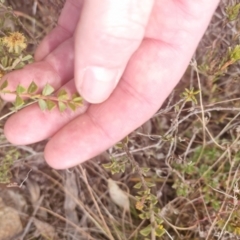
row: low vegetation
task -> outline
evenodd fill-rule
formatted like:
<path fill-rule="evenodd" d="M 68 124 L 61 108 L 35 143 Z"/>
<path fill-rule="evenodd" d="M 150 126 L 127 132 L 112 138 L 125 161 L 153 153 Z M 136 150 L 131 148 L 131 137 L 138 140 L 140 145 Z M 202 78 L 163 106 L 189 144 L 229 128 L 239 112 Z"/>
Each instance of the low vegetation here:
<path fill-rule="evenodd" d="M 10 93 L 15 94 L 16 98 L 13 104 L 1 101 L 0 144 L 0 197 L 6 206 L 17 209 L 23 227 L 15 233 L 22 239 L 94 239 L 129 240 L 182 239 L 205 240 L 220 239 L 240 239 L 240 204 L 238 199 L 240 194 L 240 151 L 240 83 L 239 69 L 240 51 L 240 3 L 232 1 L 221 1 L 210 25 L 181 81 L 171 94 L 162 107 L 150 120 L 119 143 L 101 155 L 85 163 L 65 171 L 57 171 L 48 167 L 44 161 L 43 152 L 46 141 L 28 146 L 14 146 L 8 143 L 3 134 L 3 127 L 7 117 L 27 105 L 38 102 L 40 109 L 50 111 L 57 106 L 61 112 L 68 108 L 74 110 L 82 104 L 81 96 L 75 94 L 70 97 L 63 89 L 54 95 L 54 89 L 48 83 L 42 92 L 38 93 L 38 86 L 33 82 L 26 88 L 20 85 Z M 0 76 L 31 63 L 34 50 L 40 40 L 56 23 L 57 15 L 64 1 L 36 1 L 38 5 L 35 12 L 33 1 L 28 0 L 21 4 L 17 1 L 10 0 L 0 4 Z M 0 93 L 9 93 L 7 80 L 0 85 Z M 46 30 L 45 25 L 51 27 Z"/>

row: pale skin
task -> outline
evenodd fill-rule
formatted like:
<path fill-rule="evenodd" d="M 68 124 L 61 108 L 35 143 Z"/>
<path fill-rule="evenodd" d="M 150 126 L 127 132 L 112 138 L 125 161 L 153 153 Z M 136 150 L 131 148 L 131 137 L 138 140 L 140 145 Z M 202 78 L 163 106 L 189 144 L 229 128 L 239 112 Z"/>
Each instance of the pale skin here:
<path fill-rule="evenodd" d="M 42 41 L 36 51 L 35 58 L 36 62 L 22 69 L 8 74 L 3 80 L 7 78 L 9 82 L 9 88 L 13 89 L 20 83 L 27 87 L 33 79 L 41 87 L 48 82 L 57 89 L 63 87 L 70 92 L 78 91 L 88 103 L 74 113 L 69 111 L 60 114 L 56 108 L 51 112 L 42 112 L 37 105 L 29 106 L 10 117 L 5 125 L 4 131 L 8 140 L 14 144 L 21 145 L 33 143 L 49 138 L 44 154 L 49 165 L 57 169 L 70 168 L 99 154 L 113 145 L 153 116 L 178 82 L 186 69 L 197 46 L 206 29 L 213 14 L 220 0 L 100 0 L 67 0 L 58 22 L 58 26 Z M 2 96 L 7 100 L 11 100 L 11 96 Z"/>

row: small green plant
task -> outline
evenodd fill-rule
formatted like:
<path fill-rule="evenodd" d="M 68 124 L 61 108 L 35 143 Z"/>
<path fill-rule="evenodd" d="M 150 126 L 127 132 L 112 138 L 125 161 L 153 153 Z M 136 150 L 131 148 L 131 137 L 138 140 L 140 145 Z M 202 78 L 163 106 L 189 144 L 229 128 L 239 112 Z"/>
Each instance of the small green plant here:
<path fill-rule="evenodd" d="M 196 104 L 197 104 L 197 100 L 195 96 L 199 94 L 200 91 L 199 90 L 195 91 L 194 92 L 194 88 L 188 89 L 186 88 L 184 92 L 182 94 L 183 97 L 186 102 L 192 102 Z"/>
<path fill-rule="evenodd" d="M 46 84 L 43 89 L 41 93 L 38 93 L 38 87 L 35 82 L 32 82 L 26 89 L 24 86 L 20 85 L 17 86 L 16 90 L 13 91 L 7 90 L 8 83 L 7 79 L 6 81 L 4 81 L 0 87 L 0 93 L 3 94 L 11 94 L 16 95 L 14 103 L 13 101 L 14 109 L 14 110 L 18 110 L 29 104 L 30 103 L 25 103 L 25 99 L 27 99 L 27 101 L 32 100 L 32 103 L 38 102 L 38 104 L 41 110 L 47 110 L 51 111 L 52 110 L 56 107 L 58 107 L 59 111 L 62 112 L 66 110 L 68 108 L 74 111 L 83 104 L 83 100 L 78 93 L 76 93 L 71 96 L 69 95 L 65 89 L 61 89 L 57 94 L 56 96 L 52 95 L 54 93 L 54 89 L 50 84 Z"/>
<path fill-rule="evenodd" d="M 11 91 L 7 89 L 8 85 L 8 81 L 6 80 L 0 85 L 0 94 L 11 94 L 16 96 L 14 103 L 14 110 L 18 110 L 24 107 L 26 104 L 29 105 L 29 100 L 32 100 L 33 103 L 37 101 L 41 110 L 52 110 L 57 106 L 61 113 L 68 108 L 74 111 L 80 106 L 82 106 L 82 99 L 78 93 L 76 93 L 70 96 L 65 89 L 61 89 L 55 97 L 53 94 L 55 90 L 50 84 L 46 84 L 40 94 L 37 84 L 33 81 L 27 88 L 19 84 L 15 90 Z M 1 38 L 0 39 L 0 55 L 1 59 L 0 70 L 0 77 L 3 77 L 4 74 L 13 70 L 19 69 L 32 62 L 33 60 L 32 56 L 24 52 L 27 46 L 27 41 L 25 37 L 22 33 L 18 32 L 12 32 Z"/>
<path fill-rule="evenodd" d="M 124 173 L 126 168 L 126 164 L 128 163 L 128 160 L 124 158 L 123 158 L 120 160 L 116 160 L 115 158 L 111 158 L 110 162 L 106 164 L 101 165 L 106 169 L 109 169 L 110 170 L 112 174 L 120 173 Z"/>
<path fill-rule="evenodd" d="M 20 155 L 20 152 L 15 148 L 13 147 L 6 151 L 6 152 L 2 158 L 1 156 L 0 167 L 0 183 L 4 184 L 9 183 L 12 177 L 12 175 L 10 169 L 13 164 L 15 160 L 17 160 Z"/>
<path fill-rule="evenodd" d="M 151 168 L 140 167 L 133 157 L 130 153 L 128 147 L 128 138 L 126 138 L 118 144 L 116 144 L 116 148 L 121 148 L 127 153 L 127 157 L 119 161 L 111 157 L 111 162 L 103 165 L 104 168 L 110 170 L 112 174 L 123 172 L 125 172 L 126 164 L 130 165 L 133 172 L 136 172 L 141 180 L 135 184 L 134 188 L 140 190 L 137 192 L 135 208 L 139 211 L 138 217 L 143 220 L 150 222 L 149 224 L 140 230 L 140 234 L 146 238 L 143 239 L 150 239 L 145 237 L 151 236 L 154 237 L 159 237 L 163 236 L 166 232 L 165 228 L 163 226 L 163 221 L 159 215 L 160 210 L 157 206 L 158 200 L 156 196 L 151 192 L 151 188 L 155 186 L 154 182 L 145 181 L 144 177 L 145 178 L 150 169 Z"/>
<path fill-rule="evenodd" d="M 32 62 L 33 62 L 33 57 L 25 51 L 25 50 L 27 46 L 27 40 L 23 34 L 17 31 L 15 32 L 11 32 L 5 31 L 5 36 L 1 37 L 0 40 L 0 56 L 1 58 L 0 63 L 0 67 L 1 73 L 0 77 L 2 77 L 4 74 L 13 70 L 19 69 Z"/>
<path fill-rule="evenodd" d="M 240 3 L 237 4 L 233 5 L 231 5 L 227 6 L 226 11 L 228 20 L 231 21 L 232 21 L 236 20 L 239 14 L 240 10 Z"/>
<path fill-rule="evenodd" d="M 204 63 L 199 66 L 199 69 L 201 73 L 207 76 L 211 76 L 213 80 L 214 81 L 215 81 L 228 72 L 229 67 L 233 65 L 239 61 L 240 59 L 240 45 L 237 44 L 237 45 L 230 47 L 227 48 L 224 52 L 220 53 L 214 49 L 209 50 L 205 56 L 205 60 Z"/>
<path fill-rule="evenodd" d="M 240 178 L 239 169 L 240 158 L 239 123 L 240 110 L 239 65 L 240 56 L 239 33 L 239 22 L 240 5 L 239 1 L 226 1 L 218 6 L 217 14 L 213 18 L 214 23 L 206 32 L 206 38 L 200 43 L 194 58 L 199 65 L 190 64 L 182 81 L 164 104 L 160 110 L 147 125 L 147 129 L 141 128 L 129 136 L 129 141 L 125 140 L 117 144 L 111 149 L 110 161 L 102 166 L 118 180 L 122 181 L 125 189 L 123 198 L 132 206 L 125 208 L 119 204 L 106 194 L 105 174 L 99 174 L 99 170 L 104 172 L 95 161 L 90 161 L 80 166 L 88 166 L 79 172 L 79 166 L 66 174 L 77 179 L 81 176 L 84 181 L 77 181 L 73 188 L 77 190 L 81 188 L 80 195 L 76 190 L 73 197 L 78 207 L 73 223 L 84 216 L 84 222 L 88 227 L 86 238 L 99 239 L 135 239 L 139 240 L 200 239 L 238 239 L 240 235 L 240 211 L 239 190 L 235 187 L 238 183 Z M 0 19 L 0 79 L 6 74 L 33 62 L 32 51 L 33 47 L 29 43 L 34 43 L 35 39 L 31 37 L 31 28 L 38 19 L 32 20 L 22 18 L 27 27 L 21 24 L 11 8 L 2 5 L 0 0 L 0 8 L 3 13 Z M 83 105 L 82 97 L 77 94 L 69 93 L 67 89 L 55 90 L 53 85 L 49 83 L 42 87 L 34 80 L 28 85 L 19 84 L 14 90 L 11 86 L 11 78 L 0 82 L 0 95 L 14 95 L 13 107 L 9 108 L 10 104 L 3 104 L 2 115 L 9 111 L 9 115 L 31 104 L 38 104 L 40 111 L 74 111 Z M 23 148 L 10 146 L 3 137 L 1 146 L 0 173 L 0 183 L 9 184 L 13 173 L 25 168 L 24 164 L 11 167 L 18 158 L 25 159 L 24 153 L 29 147 Z M 53 216 L 45 219 L 52 224 L 54 218 L 58 219 L 56 213 L 66 216 L 70 225 L 72 214 L 68 216 L 65 207 L 60 209 L 61 203 L 55 205 L 56 197 L 42 201 L 47 205 L 52 204 Z M 8 19 L 18 26 L 13 29 L 7 25 Z M 85 233 L 77 224 L 72 226 L 79 230 L 80 236 Z M 44 4 L 44 0 L 38 0 L 39 10 Z M 53 182 L 54 189 L 60 183 L 59 179 Z M 36 27 L 34 36 L 41 37 Z M 61 193 L 57 190 L 57 198 L 62 199 L 67 196 L 58 197 Z M 63 195 L 70 189 L 66 184 Z M 26 162 L 32 165 L 37 164 L 36 161 Z M 67 237 L 67 227 L 62 238 Z M 31 233 L 24 238 L 31 238 Z M 18 0 L 6 1 L 10 3 Z M 61 180 L 65 178 L 61 174 Z"/>

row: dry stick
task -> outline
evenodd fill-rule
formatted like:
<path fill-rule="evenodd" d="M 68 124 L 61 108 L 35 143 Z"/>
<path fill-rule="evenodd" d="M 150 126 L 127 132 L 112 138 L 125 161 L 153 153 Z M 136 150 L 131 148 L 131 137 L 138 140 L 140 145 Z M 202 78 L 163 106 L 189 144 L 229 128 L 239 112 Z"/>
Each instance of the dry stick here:
<path fill-rule="evenodd" d="M 196 72 L 197 76 L 199 91 L 199 96 L 201 111 L 202 116 L 203 132 L 203 143 L 201 151 L 199 156 L 196 162 L 196 164 L 199 163 L 200 160 L 203 154 L 206 144 L 206 124 L 204 115 L 204 111 L 202 95 L 202 90 L 200 80 L 199 71 L 198 73 L 197 63 L 195 59 L 194 59 L 192 63 L 192 65 L 194 68 Z"/>
<path fill-rule="evenodd" d="M 37 100 L 33 101 L 29 103 L 24 105 L 20 108 L 17 110 L 10 111 L 10 112 L 0 117 L 0 121 L 14 113 L 18 112 L 17 111 L 29 106 L 37 102 Z"/>
<path fill-rule="evenodd" d="M 185 197 L 179 197 L 174 199 L 168 203 L 164 207 L 159 214 L 159 216 L 165 220 L 164 212 L 164 210 L 165 212 L 169 205 L 172 206 L 174 202 L 176 202 L 182 199 L 183 200 L 189 201 L 185 204 L 188 205 L 188 204 L 192 206 L 198 216 L 197 210 L 193 203 L 193 202 L 197 200 L 191 200 L 191 201 Z M 167 220 L 166 222 L 175 230 L 178 235 L 180 234 L 176 231 L 176 229 L 179 230 L 190 230 L 196 228 L 197 224 L 196 222 L 194 225 L 193 225 L 189 227 L 179 227 L 171 223 Z"/>
<path fill-rule="evenodd" d="M 99 203 L 111 220 L 112 221 L 110 221 L 113 227 L 115 228 L 115 224 L 117 224 L 118 223 L 116 219 L 113 216 L 103 204 L 101 200 L 107 193 L 108 192 L 106 192 L 100 196 L 97 192 L 93 191 L 91 192 L 94 194 L 94 198 L 95 197 L 97 202 Z M 102 179 L 107 182 L 107 180 L 104 176 L 103 178 L 104 175 L 99 174 L 99 172 L 98 172 L 93 169 L 90 169 Z M 117 236 L 120 238 L 117 231 L 116 232 Z M 97 165 L 95 166 L 99 168 L 99 165 Z M 78 171 L 80 170 L 78 169 L 77 169 Z M 128 192 L 129 194 L 129 189 Z M 95 162 L 94 163 L 95 165 Z"/>
<path fill-rule="evenodd" d="M 124 221 L 126 214 L 127 211 L 129 213 L 129 217 L 131 226 L 132 226 L 132 222 L 130 210 L 125 208 L 123 209 L 122 220 L 122 227 L 124 234 L 125 232 L 125 223 Z M 126 185 L 121 182 L 118 182 L 118 184 L 119 184 L 126 188 L 127 190 L 127 194 L 128 198 L 134 198 L 132 199 L 136 200 L 132 195 L 131 197 L 130 193 L 129 189 Z M 126 236 L 124 236 L 125 238 L 126 240 Z"/>
<path fill-rule="evenodd" d="M 232 103 L 234 101 L 239 101 L 240 99 L 240 98 L 232 98 L 234 99 L 220 101 L 213 103 L 205 105 L 207 107 L 211 107 L 216 105 L 219 104 L 231 102 Z"/>
<path fill-rule="evenodd" d="M 133 157 L 128 148 L 126 144 L 122 141 L 122 144 L 123 148 L 127 155 L 129 160 L 133 167 L 135 167 L 137 172 L 138 173 L 142 183 L 144 190 L 148 190 L 148 186 L 146 185 L 145 180 L 143 176 L 142 171 L 138 164 Z"/>
<path fill-rule="evenodd" d="M 99 196 L 98 197 L 97 192 L 93 191 L 92 194 L 93 192 L 95 199 L 96 197 L 96 201 L 100 204 L 101 204 L 101 206 L 104 210 L 111 220 L 111 223 L 114 227 L 114 224 L 117 224 L 118 222 L 109 211 L 106 207 L 101 201 L 101 199 L 105 197 L 107 194 L 107 192 L 104 193 Z"/>
<path fill-rule="evenodd" d="M 129 240 L 133 239 L 133 236 L 140 231 L 141 228 L 144 224 L 146 220 L 143 220 L 140 224 L 131 234 L 127 240 Z"/>
<path fill-rule="evenodd" d="M 162 141 L 163 143 L 162 136 L 158 143 L 153 144 L 142 148 L 140 149 L 136 149 L 128 151 L 132 154 L 132 153 L 136 153 L 138 152 L 147 150 L 153 148 L 161 148 L 162 146 Z M 216 108 L 205 109 L 204 111 L 205 113 L 209 112 L 218 111 L 235 111 L 240 112 L 240 108 L 234 107 L 214 107 Z M 180 124 L 187 120 L 190 117 L 197 114 L 203 112 L 200 110 L 196 110 L 196 109 L 194 110 L 186 116 L 182 118 L 182 119 L 178 121 L 178 124 Z M 124 152 L 122 153 L 121 153 L 113 155 L 113 157 L 118 158 L 116 157 L 121 157 L 125 155 L 127 155 L 128 154 Z M 167 131 L 166 135 L 168 135 L 173 131 L 173 127 L 172 127 Z M 211 144 L 212 143 L 212 139 L 211 141 L 207 142 L 207 144 Z M 218 137 L 220 137 L 219 135 Z"/>
<path fill-rule="evenodd" d="M 226 125 L 217 136 L 216 139 L 218 139 L 224 132 L 228 130 L 228 128 L 233 121 L 239 117 L 240 113 L 240 112 L 238 113 L 232 118 L 231 119 Z"/>
<path fill-rule="evenodd" d="M 231 161 L 231 166 L 230 168 L 228 177 L 226 187 L 227 192 L 223 194 L 225 195 L 225 197 L 221 207 L 222 209 L 225 205 L 227 198 L 229 195 L 232 196 L 228 193 L 233 189 L 229 188 L 230 180 L 231 175 L 233 167 L 234 167 L 234 163 L 235 162 Z M 219 236 L 218 240 L 220 240 L 225 229 L 227 225 L 230 220 L 234 210 L 235 210 L 236 204 L 235 206 L 235 201 L 234 202 L 234 207 L 231 212 L 226 222 L 223 227 Z M 230 161 L 231 156 L 230 149 L 228 149 L 229 159 Z M 235 196 L 232 198 L 235 200 Z"/>
<path fill-rule="evenodd" d="M 32 8 L 32 13 L 34 17 L 32 21 L 32 26 L 33 30 L 32 31 L 35 37 L 36 29 L 36 15 L 38 7 L 38 0 L 34 0 Z"/>
<path fill-rule="evenodd" d="M 184 153 L 184 157 L 183 160 L 185 163 L 186 159 L 186 158 L 189 152 L 190 148 L 192 145 L 197 135 L 199 130 L 195 131 L 193 129 L 193 135 L 190 140 L 186 150 Z"/>
<path fill-rule="evenodd" d="M 100 221 L 96 215 L 88 208 L 78 199 L 69 192 L 68 189 L 64 189 L 64 187 L 56 180 L 50 176 L 43 172 L 39 170 L 35 169 L 34 171 L 41 173 L 44 176 L 48 179 L 50 180 L 58 186 L 67 194 L 72 197 L 72 198 L 78 205 L 86 215 L 95 225 L 105 236 L 108 236 L 106 232 L 104 230 L 99 223 Z M 25 165 L 29 167 L 27 164 L 23 164 Z"/>
<path fill-rule="evenodd" d="M 14 11 L 14 13 L 15 13 L 17 17 L 22 17 L 27 19 L 28 20 L 33 22 L 36 28 L 36 25 L 42 29 L 42 30 L 46 30 L 46 26 L 44 26 L 41 22 L 37 21 L 35 17 L 32 17 L 22 12 L 18 11 Z M 35 40 L 35 36 L 34 39 L 32 34 L 31 38 Z M 33 35 L 35 33 L 35 31 L 33 31 Z"/>
<path fill-rule="evenodd" d="M 133 157 L 131 153 L 130 153 L 128 148 L 125 142 L 123 140 L 122 142 L 123 148 L 127 155 L 129 160 L 133 167 L 135 167 L 136 170 L 141 180 L 143 187 L 145 191 L 149 189 L 149 188 L 146 183 L 144 179 L 142 171 L 138 164 Z M 151 238 L 152 240 L 156 240 L 156 236 L 155 231 L 156 228 L 155 217 L 153 209 L 153 205 L 151 203 L 150 206 L 150 210 L 151 214 L 150 218 L 151 228 Z"/>
<path fill-rule="evenodd" d="M 173 90 L 168 99 L 168 102 L 166 108 L 167 110 L 169 108 L 173 100 L 175 91 Z"/>
<path fill-rule="evenodd" d="M 228 124 L 222 129 L 222 131 L 214 138 L 216 139 L 220 138 L 224 133 L 230 129 L 230 125 L 229 127 L 230 124 Z M 213 144 L 211 143 L 216 142 L 214 139 L 214 142 L 212 137 L 211 140 L 209 140 L 206 144 L 206 145 Z M 195 152 L 199 147 L 196 147 L 190 150 L 189 149 L 189 153 Z M 232 127 L 233 129 L 234 125 L 240 125 L 238 124 L 233 124 Z M 239 113 L 235 116 L 239 116 L 240 115 L 240 111 Z M 232 118 L 229 122 L 229 123 L 232 122 Z M 227 129 L 226 127 L 228 125 Z"/>
<path fill-rule="evenodd" d="M 201 188 L 199 188 L 199 189 L 201 196 L 203 205 L 207 215 L 208 220 L 212 225 L 212 220 L 209 212 L 207 208 L 206 203 L 204 200 L 204 198 Z"/>
<path fill-rule="evenodd" d="M 73 227 L 76 228 L 79 233 L 86 236 L 88 240 L 89 239 L 94 240 L 96 239 L 93 239 L 90 235 L 86 233 L 86 229 L 80 228 L 79 226 L 72 222 L 60 215 L 44 207 L 41 207 L 40 205 L 39 209 L 43 210 L 60 219 L 61 220 L 66 222 Z"/>
<path fill-rule="evenodd" d="M 210 167 L 209 168 L 203 175 L 203 176 L 207 174 L 206 173 L 210 171 L 210 169 L 211 169 L 218 163 L 220 159 L 227 154 L 229 149 L 237 143 L 240 137 L 240 135 L 238 135 L 236 139 L 234 141 L 229 147 L 229 148 L 225 150 L 221 157 Z M 208 232 L 208 234 L 206 240 L 208 240 L 210 237 L 212 231 L 217 222 L 217 220 L 218 216 L 217 215 L 213 222 Z M 225 204 L 222 204 L 220 209 L 219 212 L 222 212 L 224 205 Z M 225 194 L 224 192 L 225 196 L 227 196 L 226 192 Z"/>
<path fill-rule="evenodd" d="M 35 40 L 35 39 L 31 32 L 29 32 L 29 31 L 19 19 L 17 15 L 13 10 L 9 10 L 9 8 L 7 8 L 4 4 L 0 3 L 0 7 L 2 8 L 7 12 L 11 14 L 18 20 L 18 22 L 25 31 L 27 32 L 31 39 Z"/>
<path fill-rule="evenodd" d="M 83 177 L 83 179 L 85 183 L 90 194 L 95 206 L 102 221 L 106 231 L 106 233 L 107 231 L 111 240 L 114 240 L 114 238 L 111 233 L 110 229 L 108 227 L 108 225 L 107 225 L 99 207 L 94 196 L 92 192 L 92 190 L 89 184 L 87 179 L 85 170 L 83 169 L 81 165 L 79 165 L 79 167 L 82 173 Z"/>
<path fill-rule="evenodd" d="M 178 130 L 177 126 L 178 128 L 178 120 L 181 113 L 186 103 L 186 101 L 184 101 L 181 106 L 175 119 L 176 124 L 173 123 L 174 126 L 175 124 L 176 128 L 173 130 L 175 130 L 175 134 L 174 134 L 175 136 L 174 137 L 175 139 L 171 141 L 171 142 L 168 152 L 166 156 L 167 160 L 171 155 L 172 151 L 174 152 L 175 148 L 176 150 L 176 145 L 177 141 L 176 140 Z"/>
<path fill-rule="evenodd" d="M 194 202 L 199 200 L 199 197 L 192 200 L 187 199 L 189 198 L 183 197 L 177 197 L 180 199 L 186 200 L 186 203 L 183 204 L 182 209 L 184 206 L 191 205 L 195 212 L 194 215 L 195 213 L 196 217 L 198 220 L 199 221 L 200 219 L 197 209 L 194 204 Z M 177 223 L 179 218 L 181 218 L 182 214 L 180 213 L 182 213 L 181 209 L 178 213 L 178 217 L 177 217 L 175 222 Z M 181 222 L 181 219 L 180 220 Z"/>
<path fill-rule="evenodd" d="M 154 115 L 153 117 L 156 117 L 163 114 L 167 113 L 173 108 L 176 106 L 177 106 L 184 101 L 184 99 L 180 99 L 179 101 L 171 106 L 167 107 L 166 108 L 159 111 L 155 114 Z"/>
<path fill-rule="evenodd" d="M 222 150 L 224 150 L 226 149 L 219 144 L 217 142 L 212 135 L 207 127 L 205 125 L 205 129 L 211 139 L 211 143 L 212 141 L 216 146 Z M 202 119 L 197 116 L 199 115 L 196 115 L 199 119 L 202 123 Z M 195 163 L 198 163 L 198 159 L 197 162 Z M 205 145 L 206 147 L 206 142 Z"/>
<path fill-rule="evenodd" d="M 37 213 L 37 212 L 40 208 L 41 203 L 44 197 L 45 196 L 41 196 L 41 197 L 38 201 L 34 208 L 34 211 L 27 224 L 22 235 L 20 236 L 20 240 L 24 240 L 26 235 L 27 234 L 30 227 L 33 221 L 35 216 Z"/>
<path fill-rule="evenodd" d="M 228 223 L 230 220 L 233 213 L 236 208 L 236 204 L 237 196 L 236 198 L 235 193 L 234 191 L 234 196 L 232 196 L 228 193 L 232 190 L 234 182 L 235 182 L 236 176 L 239 169 L 240 165 L 238 165 L 237 170 L 235 172 L 234 177 L 232 181 L 233 184 L 229 188 L 231 173 L 234 166 L 234 161 L 231 165 L 231 168 L 229 172 L 229 175 L 227 183 L 226 190 L 228 190 L 227 193 L 223 193 L 225 196 L 222 206 L 224 206 L 226 202 L 227 198 L 227 196 L 229 196 L 233 198 L 234 202 L 234 206 L 228 218 L 223 227 L 219 237 L 218 240 L 220 240 Z M 230 151 L 229 154 L 230 155 L 231 155 Z M 229 157 L 230 159 L 230 156 Z"/>
<path fill-rule="evenodd" d="M 19 186 L 19 188 L 22 188 L 23 185 L 27 180 L 31 171 L 33 170 L 31 169 L 30 169 L 27 174 L 27 175 L 24 180 L 23 180 Z"/>
<path fill-rule="evenodd" d="M 216 140 L 214 140 L 216 139 L 218 139 L 222 134 L 228 130 L 228 128 L 232 122 L 236 119 L 237 119 L 240 114 L 240 112 L 236 114 L 226 125 L 217 136 L 216 135 L 215 139 L 214 138 L 213 137 L 207 127 L 206 126 L 206 131 L 207 131 L 211 139 L 211 144 L 212 142 L 221 149 L 224 150 L 224 148 L 216 142 Z"/>
<path fill-rule="evenodd" d="M 206 109 L 204 111 L 205 113 L 215 111 L 238 111 L 239 113 L 240 109 L 240 108 L 233 108 L 235 107 L 231 108 L 217 107 L 216 108 Z M 182 119 L 178 121 L 178 124 L 180 124 L 186 120 L 190 117 L 199 113 L 202 113 L 202 110 L 194 110 L 186 116 L 182 118 Z M 162 139 L 161 139 L 158 143 L 150 146 L 150 147 L 154 146 L 157 147 L 161 147 Z M 165 135 L 169 135 L 174 129 L 175 126 L 174 126 L 170 128 Z"/>
<path fill-rule="evenodd" d="M 228 153 L 228 149 L 229 149 L 236 144 L 240 137 L 240 135 L 239 135 L 230 146 L 230 147 L 226 149 L 223 153 L 216 161 L 212 166 L 209 166 L 208 170 L 205 171 L 201 177 L 202 178 L 211 170 L 221 161 L 223 157 L 226 157 L 224 156 Z M 201 179 L 199 179 L 196 184 L 198 184 L 200 180 Z"/>
<path fill-rule="evenodd" d="M 222 238 L 222 236 L 226 227 L 232 216 L 232 215 L 236 208 L 236 207 L 235 205 L 231 212 L 225 224 L 224 225 L 218 238 L 218 240 L 221 240 Z"/>

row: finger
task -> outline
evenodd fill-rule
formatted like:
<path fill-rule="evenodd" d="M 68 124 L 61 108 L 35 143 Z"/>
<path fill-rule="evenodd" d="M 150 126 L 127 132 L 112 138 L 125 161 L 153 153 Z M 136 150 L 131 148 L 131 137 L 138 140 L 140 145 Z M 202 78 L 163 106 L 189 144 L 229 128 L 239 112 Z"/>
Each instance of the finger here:
<path fill-rule="evenodd" d="M 44 58 L 57 47 L 62 43 L 73 36 L 81 11 L 83 2 L 83 0 L 67 0 L 65 4 L 61 14 L 58 20 L 57 26 L 44 38 L 38 47 L 35 52 L 35 60 L 38 61 L 42 60 Z"/>
<path fill-rule="evenodd" d="M 74 63 L 73 46 L 73 39 L 71 38 L 63 43 L 44 59 L 44 61 L 38 62 L 28 65 L 22 69 L 14 71 L 4 76 L 1 82 L 8 81 L 8 85 L 7 89 L 11 91 L 16 90 L 18 84 L 20 84 L 27 88 L 33 80 L 37 84 L 39 93 L 47 83 L 48 83 L 56 89 L 60 88 L 63 85 L 68 81 L 73 78 L 74 66 L 73 61 Z M 11 94 L 1 94 L 1 97 L 6 101 L 14 101 L 15 96 Z"/>
<path fill-rule="evenodd" d="M 174 35 L 179 38 L 180 43 L 173 47 L 175 44 L 149 39 L 144 41 L 140 47 L 134 54 L 130 61 L 121 81 L 116 89 L 107 101 L 101 104 L 95 105 L 91 105 L 86 113 L 76 118 L 54 135 L 45 148 L 45 160 L 53 167 L 59 169 L 67 168 L 73 166 L 93 157 L 110 147 L 148 119 L 157 111 L 172 89 L 177 83 L 184 72 L 199 41 L 201 36 L 205 30 L 218 1 L 213 2 L 210 9 L 208 1 L 198 1 L 202 2 L 202 6 L 206 11 L 207 16 L 200 18 L 192 18 L 192 25 L 191 27 L 185 23 L 188 27 L 187 32 L 183 29 Z M 189 21 L 188 17 L 185 21 Z M 183 21 L 186 19 L 178 19 Z"/>
<path fill-rule="evenodd" d="M 67 123 L 73 119 L 77 116 L 85 112 L 88 106 L 88 103 L 84 102 L 82 107 L 77 108 L 74 112 L 67 108 L 64 112 L 60 112 L 56 107 L 50 111 L 42 111 L 37 104 L 32 105 L 27 108 L 21 110 L 15 114 L 10 117 L 7 121 L 4 127 L 4 132 L 7 139 L 12 143 L 16 145 L 24 145 L 36 142 L 41 141 L 50 137 L 54 134 Z M 65 89 L 68 94 L 70 98 L 76 91 L 75 85 L 73 80 L 64 85 L 61 89 Z M 57 93 L 54 95 L 57 96 Z M 28 121 L 25 120 L 28 119 Z"/>
<path fill-rule="evenodd" d="M 75 79 L 77 88 L 82 96 L 88 101 L 92 103 L 100 103 L 107 99 L 117 84 L 123 72 L 130 57 L 139 46 L 142 40 L 152 7 L 154 0 L 124 0 L 120 1 L 116 0 L 111 1 L 107 0 L 97 1 L 93 0 L 89 0 L 84 2 L 80 20 L 77 26 L 75 38 L 75 49 L 76 53 L 75 68 Z"/>

